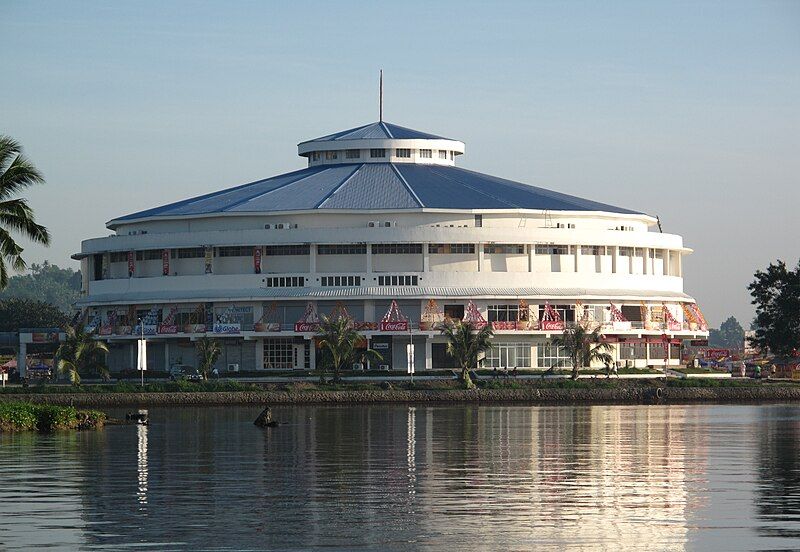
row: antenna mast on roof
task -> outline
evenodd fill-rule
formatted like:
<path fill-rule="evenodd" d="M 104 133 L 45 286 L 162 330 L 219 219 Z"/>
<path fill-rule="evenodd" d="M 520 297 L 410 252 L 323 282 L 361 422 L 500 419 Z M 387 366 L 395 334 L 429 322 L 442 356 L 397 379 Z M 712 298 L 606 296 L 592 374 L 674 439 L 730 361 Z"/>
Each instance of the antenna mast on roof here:
<path fill-rule="evenodd" d="M 379 85 L 379 121 L 382 122 L 383 120 L 383 73 L 381 68 L 380 72 Z"/>

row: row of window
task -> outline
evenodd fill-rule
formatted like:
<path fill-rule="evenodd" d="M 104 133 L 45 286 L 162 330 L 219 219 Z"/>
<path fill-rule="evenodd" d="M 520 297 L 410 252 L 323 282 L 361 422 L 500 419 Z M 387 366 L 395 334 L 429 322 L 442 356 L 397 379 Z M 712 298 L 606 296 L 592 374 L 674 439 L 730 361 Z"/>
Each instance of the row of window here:
<path fill-rule="evenodd" d="M 372 244 L 372 255 L 383 254 L 422 254 L 422 244 L 416 243 L 399 243 L 395 244 Z"/>
<path fill-rule="evenodd" d="M 394 154 L 396 158 L 411 158 L 413 151 L 409 148 L 396 148 Z M 370 148 L 370 158 L 385 158 L 388 151 L 384 148 Z M 361 159 L 361 150 L 355 149 L 344 150 L 344 159 Z M 455 156 L 455 152 L 446 150 L 438 150 L 438 158 L 442 160 L 448 159 L 453 160 Z M 419 149 L 419 158 L 431 159 L 433 156 L 433 149 Z M 324 151 L 325 160 L 331 161 L 339 158 L 339 151 Z M 317 161 L 320 159 L 321 152 L 311 152 L 311 161 Z"/>
<path fill-rule="evenodd" d="M 322 288 L 323 287 L 353 287 L 361 285 L 361 276 L 324 276 L 320 278 Z"/>
<path fill-rule="evenodd" d="M 305 287 L 305 277 L 268 277 L 264 279 L 265 287 Z"/>
<path fill-rule="evenodd" d="M 465 244 L 459 243 L 457 244 L 429 244 L 428 249 L 429 254 L 475 254 L 475 244 Z"/>
<path fill-rule="evenodd" d="M 484 254 L 525 254 L 525 245 L 521 244 L 484 244 Z"/>
<path fill-rule="evenodd" d="M 418 276 L 414 275 L 393 275 L 391 276 L 378 276 L 378 286 L 418 286 Z"/>
<path fill-rule="evenodd" d="M 366 255 L 366 244 L 346 244 L 324 245 L 321 244 L 317 246 L 317 253 L 320 255 Z"/>

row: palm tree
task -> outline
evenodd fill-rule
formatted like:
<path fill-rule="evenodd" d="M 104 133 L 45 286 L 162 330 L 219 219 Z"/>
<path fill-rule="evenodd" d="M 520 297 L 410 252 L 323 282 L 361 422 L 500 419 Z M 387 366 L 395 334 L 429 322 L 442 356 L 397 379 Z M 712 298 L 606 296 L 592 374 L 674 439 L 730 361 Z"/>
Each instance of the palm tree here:
<path fill-rule="evenodd" d="M 363 362 L 367 360 L 379 362 L 384 358 L 376 351 L 369 348 L 361 349 L 357 346 L 364 341 L 364 337 L 356 330 L 352 317 L 336 314 L 329 317 L 325 315 L 321 316 L 317 337 L 319 347 L 328 353 L 329 357 L 327 361 L 334 373 L 333 381 L 338 383 L 341 370 L 355 362 Z"/>
<path fill-rule="evenodd" d="M 449 321 L 443 325 L 441 331 L 448 341 L 446 351 L 457 363 L 461 370 L 461 379 L 467 389 L 474 387 L 469 374 L 469 370 L 477 368 L 480 356 L 487 351 L 492 348 L 493 331 L 488 324 L 478 329 L 470 322 L 459 321 L 455 322 Z"/>
<path fill-rule="evenodd" d="M 608 353 L 614 349 L 609 343 L 602 341 L 603 336 L 600 332 L 600 326 L 590 331 L 582 325 L 578 324 L 573 327 L 565 329 L 562 336 L 552 340 L 553 345 L 563 348 L 569 357 L 572 367 L 572 379 L 577 379 L 580 367 L 590 366 L 593 361 L 601 361 L 607 366 L 613 362 L 613 357 Z"/>
<path fill-rule="evenodd" d="M 95 334 L 94 330 L 87 332 L 80 322 L 72 326 L 66 326 L 66 339 L 59 347 L 56 353 L 57 368 L 60 373 L 68 375 L 72 385 L 79 385 L 81 380 L 81 374 L 96 373 L 104 379 L 109 379 L 109 372 L 105 362 L 105 356 L 108 352 L 108 346 L 103 342 L 95 339 Z"/>
<path fill-rule="evenodd" d="M 0 291 L 8 285 L 9 274 L 6 262 L 13 270 L 20 271 L 27 267 L 22 255 L 23 248 L 12 238 L 12 232 L 17 233 L 30 241 L 49 246 L 50 236 L 46 228 L 36 223 L 33 211 L 25 199 L 12 197 L 34 184 L 45 182 L 42 175 L 22 153 L 22 148 L 20 144 L 8 136 L 0 135 Z"/>
<path fill-rule="evenodd" d="M 221 355 L 222 351 L 221 347 L 218 341 L 209 337 L 205 336 L 197 340 L 196 346 L 199 363 L 199 369 L 204 379 L 208 379 L 208 373 L 212 370 L 213 366 Z"/>

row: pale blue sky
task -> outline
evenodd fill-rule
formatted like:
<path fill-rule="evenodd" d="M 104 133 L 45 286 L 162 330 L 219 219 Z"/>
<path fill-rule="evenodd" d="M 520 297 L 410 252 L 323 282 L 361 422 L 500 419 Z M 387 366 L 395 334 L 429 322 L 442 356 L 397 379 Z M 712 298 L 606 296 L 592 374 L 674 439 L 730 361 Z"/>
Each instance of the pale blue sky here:
<path fill-rule="evenodd" d="M 685 261 L 685 290 L 697 297 L 713 325 L 733 313 L 746 325 L 753 314 L 745 288 L 755 270 L 780 257 L 796 265 L 800 252 L 800 2 L 547 2 L 186 2 L 63 3 L 1 0 L 0 13 L 0 132 L 18 138 L 49 182 L 29 195 L 39 217 L 55 234 L 51 248 L 28 247 L 28 260 L 69 264 L 82 239 L 106 234 L 105 221 L 122 214 L 303 167 L 295 146 L 300 141 L 377 119 L 377 71 L 385 69 L 385 118 L 390 122 L 463 140 L 468 148 L 460 166 L 659 215 L 667 232 L 679 233 L 696 252 Z"/>

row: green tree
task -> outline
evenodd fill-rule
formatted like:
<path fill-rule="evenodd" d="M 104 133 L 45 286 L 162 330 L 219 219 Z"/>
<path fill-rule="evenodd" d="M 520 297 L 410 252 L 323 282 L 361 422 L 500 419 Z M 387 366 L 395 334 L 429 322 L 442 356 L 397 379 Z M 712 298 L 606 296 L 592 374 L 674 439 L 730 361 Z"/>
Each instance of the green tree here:
<path fill-rule="evenodd" d="M 65 340 L 59 347 L 56 353 L 56 365 L 59 372 L 68 376 L 73 385 L 80 385 L 81 375 L 96 374 L 105 379 L 109 379 L 109 372 L 105 360 L 109 349 L 105 343 L 96 339 L 94 331 L 87 332 L 81 323 L 74 326 L 67 326 L 65 330 L 66 336 Z"/>
<path fill-rule="evenodd" d="M 220 343 L 215 339 L 205 336 L 197 340 L 196 345 L 199 366 L 198 368 L 204 379 L 208 379 L 208 375 L 219 358 L 222 352 Z"/>
<path fill-rule="evenodd" d="M 572 379 L 578 379 L 579 368 L 590 366 L 593 361 L 601 361 L 607 366 L 613 362 L 613 357 L 609 354 L 614 348 L 608 343 L 603 341 L 599 326 L 592 331 L 588 331 L 584 326 L 578 324 L 573 327 L 566 328 L 561 337 L 553 338 L 552 343 L 557 346 L 563 348 L 564 352 L 569 356 L 572 367 Z"/>
<path fill-rule="evenodd" d="M 12 234 L 17 234 L 35 243 L 49 246 L 50 236 L 46 228 L 36 223 L 33 211 L 24 198 L 14 196 L 35 184 L 44 183 L 43 177 L 35 167 L 22 153 L 22 148 L 20 144 L 8 136 L 0 135 L 0 289 L 6 288 L 9 279 L 8 264 L 13 270 L 22 271 L 27 267 L 22 255 L 23 249 L 15 240 Z"/>
<path fill-rule="evenodd" d="M 15 332 L 22 328 L 64 328 L 69 321 L 67 315 L 56 307 L 48 303 L 29 299 L 6 299 L 0 301 L 0 331 L 9 332 Z"/>
<path fill-rule="evenodd" d="M 32 264 L 26 274 L 15 275 L 10 278 L 6 289 L 0 292 L 0 300 L 12 298 L 34 299 L 55 305 L 64 312 L 70 315 L 73 311 L 73 306 L 79 297 L 81 286 L 81 273 L 70 268 L 63 269 L 46 261 L 42 264 Z"/>
<path fill-rule="evenodd" d="M 320 321 L 317 337 L 319 347 L 327 354 L 322 368 L 326 368 L 324 364 L 329 365 L 334 374 L 333 381 L 338 382 L 340 378 L 340 372 L 354 363 L 368 360 L 378 362 L 382 361 L 382 357 L 378 352 L 368 348 L 358 348 L 366 340 L 355 328 L 354 322 L 351 317 L 335 314 L 330 317 L 323 315 Z"/>
<path fill-rule="evenodd" d="M 481 356 L 492 347 L 492 341 L 493 331 L 488 324 L 478 329 L 470 322 L 458 321 L 449 321 L 442 325 L 441 331 L 447 340 L 446 353 L 454 359 L 461 370 L 461 378 L 464 385 L 467 389 L 475 387 L 469 375 L 469 370 L 477 368 Z"/>
<path fill-rule="evenodd" d="M 794 270 L 787 269 L 785 262 L 779 261 L 775 264 L 770 264 L 765 271 L 758 270 L 755 274 L 755 279 L 748 287 L 753 298 L 751 302 L 756 306 L 755 329 L 755 338 L 751 338 L 751 343 L 762 350 L 768 350 L 777 356 L 790 356 L 800 349 L 800 261 Z"/>
<path fill-rule="evenodd" d="M 721 324 L 719 329 L 710 329 L 709 342 L 710 346 L 739 350 L 743 349 L 744 339 L 744 330 L 736 318 L 731 316 Z"/>

